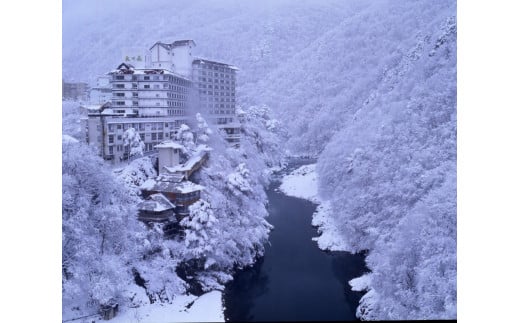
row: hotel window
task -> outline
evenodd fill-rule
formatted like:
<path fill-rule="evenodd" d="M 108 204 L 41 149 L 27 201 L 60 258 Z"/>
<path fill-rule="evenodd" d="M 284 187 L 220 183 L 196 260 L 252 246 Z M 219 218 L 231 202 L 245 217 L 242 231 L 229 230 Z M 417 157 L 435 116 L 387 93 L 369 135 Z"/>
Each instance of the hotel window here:
<path fill-rule="evenodd" d="M 125 87 L 124 84 L 116 84 L 115 87 L 118 88 L 124 88 Z"/>
<path fill-rule="evenodd" d="M 108 138 L 108 142 L 109 144 L 113 144 L 114 142 L 114 135 L 109 135 Z"/>
<path fill-rule="evenodd" d="M 144 85 L 144 89 L 150 89 L 150 85 Z"/>
<path fill-rule="evenodd" d="M 122 129 L 122 125 L 121 124 L 117 124 L 117 128 L 118 130 Z"/>
<path fill-rule="evenodd" d="M 156 133 L 152 133 L 151 136 L 151 140 L 157 140 L 157 134 Z"/>
<path fill-rule="evenodd" d="M 150 77 L 148 76 L 144 76 L 144 80 L 150 80 Z"/>
<path fill-rule="evenodd" d="M 124 93 L 115 93 L 115 96 L 120 97 L 124 97 Z"/>
<path fill-rule="evenodd" d="M 163 138 L 163 133 L 158 133 L 158 140 L 162 140 Z"/>
<path fill-rule="evenodd" d="M 132 83 L 132 89 L 137 89 L 138 88 L 137 83 Z"/>
<path fill-rule="evenodd" d="M 109 155 L 112 155 L 113 153 L 113 146 L 109 146 Z"/>
<path fill-rule="evenodd" d="M 134 97 L 138 97 L 138 92 L 132 92 L 132 96 Z"/>
<path fill-rule="evenodd" d="M 114 130 L 114 124 L 109 124 L 108 127 L 109 132 L 113 132 Z"/>
<path fill-rule="evenodd" d="M 124 76 L 122 75 L 116 75 L 115 78 L 117 80 L 124 80 Z"/>

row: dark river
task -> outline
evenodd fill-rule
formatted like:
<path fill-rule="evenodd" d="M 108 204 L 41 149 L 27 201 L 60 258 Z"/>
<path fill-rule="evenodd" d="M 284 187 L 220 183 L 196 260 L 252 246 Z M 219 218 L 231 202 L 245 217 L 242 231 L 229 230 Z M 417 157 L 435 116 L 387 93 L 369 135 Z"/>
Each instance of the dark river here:
<path fill-rule="evenodd" d="M 281 183 L 273 183 L 267 192 L 269 200 L 269 213 L 268 222 L 274 225 L 265 254 L 254 266 L 247 268 L 236 273 L 232 282 L 227 285 L 223 296 L 225 308 L 224 314 L 227 321 L 334 321 L 357 320 L 355 312 L 363 293 L 351 291 L 347 281 L 367 272 L 362 254 L 353 255 L 345 252 L 323 252 L 311 238 L 318 235 L 316 229 L 311 226 L 311 217 L 316 208 L 315 204 L 305 200 L 287 196 L 275 190 Z"/>

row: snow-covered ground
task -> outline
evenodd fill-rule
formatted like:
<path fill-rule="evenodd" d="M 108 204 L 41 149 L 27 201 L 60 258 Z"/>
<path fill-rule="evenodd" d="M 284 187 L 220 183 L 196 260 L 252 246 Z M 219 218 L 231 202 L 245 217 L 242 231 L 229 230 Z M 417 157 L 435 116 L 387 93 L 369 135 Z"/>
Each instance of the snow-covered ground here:
<path fill-rule="evenodd" d="M 222 293 L 219 291 L 212 291 L 199 297 L 191 295 L 183 295 L 177 296 L 171 304 L 157 303 L 149 304 L 135 308 L 121 308 L 117 316 L 108 322 L 115 323 L 144 322 L 156 323 L 169 322 L 224 322 L 224 318 L 222 302 Z M 101 317 L 90 317 L 82 319 L 70 321 L 71 322 L 90 322 L 93 320 L 97 321 Z"/>
<path fill-rule="evenodd" d="M 286 195 L 300 198 L 309 200 L 315 203 L 320 203 L 321 201 L 318 195 L 317 179 L 316 168 L 316 164 L 311 164 L 302 166 L 289 174 L 284 176 L 282 180 L 282 183 L 279 188 Z"/>
<path fill-rule="evenodd" d="M 313 216 L 312 225 L 318 227 L 319 236 L 312 239 L 318 243 L 319 248 L 323 250 L 340 251 L 344 251 L 345 249 L 342 236 L 338 231 L 333 217 L 329 216 L 330 210 L 330 203 L 320 198 L 318 192 L 318 180 L 316 170 L 316 164 L 312 164 L 302 166 L 282 178 L 282 182 L 279 188 L 286 195 L 309 200 L 315 203 L 319 204 Z"/>
<path fill-rule="evenodd" d="M 165 322 L 224 322 L 223 310 L 221 296 L 221 291 L 212 291 L 199 297 L 188 295 L 177 296 L 171 304 L 156 303 L 133 309 L 129 308 L 125 309 L 109 322 L 117 323 L 136 322 L 152 322 L 156 323 Z"/>

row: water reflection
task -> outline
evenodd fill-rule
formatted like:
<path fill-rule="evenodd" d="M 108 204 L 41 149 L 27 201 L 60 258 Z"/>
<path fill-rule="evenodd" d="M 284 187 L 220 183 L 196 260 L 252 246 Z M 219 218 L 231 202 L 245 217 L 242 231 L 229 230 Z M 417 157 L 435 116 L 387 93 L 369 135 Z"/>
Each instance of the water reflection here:
<path fill-rule="evenodd" d="M 268 221 L 276 227 L 270 234 L 270 244 L 266 246 L 265 256 L 253 266 L 245 269 L 234 275 L 234 281 L 227 285 L 224 295 L 226 320 L 235 321 L 343 321 L 356 320 L 355 311 L 362 293 L 351 291 L 347 281 L 363 274 L 366 270 L 364 262 L 364 255 L 354 255 L 344 252 L 322 252 L 311 238 L 317 235 L 316 229 L 311 226 L 311 217 L 316 208 L 315 204 L 305 200 L 289 197 L 275 191 L 277 185 L 273 185 L 267 192 L 270 204 Z"/>
<path fill-rule="evenodd" d="M 254 305 L 254 300 L 260 297 L 268 291 L 268 286 L 269 278 L 262 269 L 264 258 L 260 258 L 254 265 L 240 271 L 240 274 L 236 275 L 234 280 L 226 286 L 223 299 L 224 299 L 225 313 L 226 318 L 240 318 L 244 321 L 254 321 L 254 315 L 250 312 Z M 234 306 L 234 304 L 228 304 L 229 299 L 241 299 L 241 306 Z"/>

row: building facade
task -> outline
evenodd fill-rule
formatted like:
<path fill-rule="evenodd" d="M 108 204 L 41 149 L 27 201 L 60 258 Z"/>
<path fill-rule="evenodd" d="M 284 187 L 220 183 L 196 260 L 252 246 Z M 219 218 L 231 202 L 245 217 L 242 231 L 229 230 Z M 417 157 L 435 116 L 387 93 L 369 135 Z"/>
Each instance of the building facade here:
<path fill-rule="evenodd" d="M 226 133 L 226 139 L 232 143 L 238 143 L 240 139 L 240 125 L 236 118 L 236 71 L 238 70 L 235 66 L 199 58 L 192 61 L 192 79 L 198 92 L 199 106 L 201 111 L 205 114 L 207 121 L 215 125 Z"/>
<path fill-rule="evenodd" d="M 86 142 L 98 147 L 100 155 L 105 159 L 117 162 L 128 159 L 129 147 L 124 145 L 123 132 L 131 127 L 138 132 L 145 145 L 145 153 L 154 152 L 154 147 L 164 140 L 173 139 L 181 124 L 193 125 L 192 119 L 196 112 L 201 112 L 208 122 L 215 125 L 224 132 L 226 140 L 237 146 L 240 139 L 240 125 L 235 116 L 236 99 L 235 94 L 237 68 L 228 64 L 192 57 L 192 49 L 196 46 L 193 40 L 182 40 L 171 43 L 156 42 L 150 49 L 148 53 L 143 55 L 145 59 L 144 68 L 136 68 L 129 63 L 123 63 L 107 74 L 111 94 L 109 106 L 98 101 L 99 110 L 91 110 L 85 123 Z"/>

